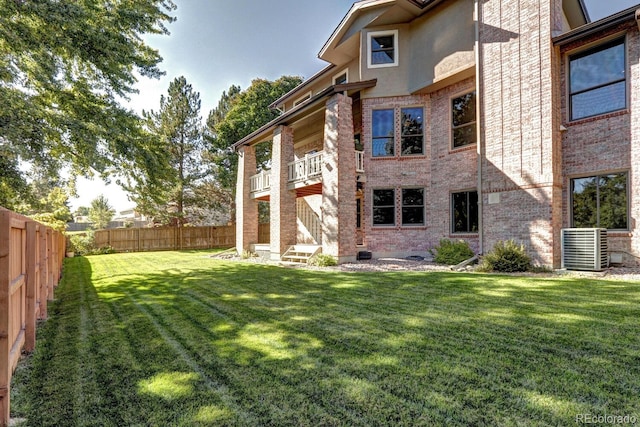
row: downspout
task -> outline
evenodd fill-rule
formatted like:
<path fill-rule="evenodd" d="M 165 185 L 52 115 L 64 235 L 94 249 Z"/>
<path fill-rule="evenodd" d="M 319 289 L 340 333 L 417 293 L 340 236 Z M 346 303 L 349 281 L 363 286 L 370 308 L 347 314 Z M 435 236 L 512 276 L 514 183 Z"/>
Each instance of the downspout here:
<path fill-rule="evenodd" d="M 481 94 L 481 88 L 482 68 L 480 50 L 480 7 L 479 0 L 474 0 L 475 47 L 475 54 L 476 74 L 475 78 L 476 102 L 476 129 L 477 141 L 476 145 L 477 155 L 477 179 L 478 201 L 478 229 L 479 241 L 478 254 L 481 255 L 484 253 L 483 223 L 483 205 L 482 182 L 482 142 L 483 140 L 481 130 L 482 115 L 481 104 L 482 99 Z"/>

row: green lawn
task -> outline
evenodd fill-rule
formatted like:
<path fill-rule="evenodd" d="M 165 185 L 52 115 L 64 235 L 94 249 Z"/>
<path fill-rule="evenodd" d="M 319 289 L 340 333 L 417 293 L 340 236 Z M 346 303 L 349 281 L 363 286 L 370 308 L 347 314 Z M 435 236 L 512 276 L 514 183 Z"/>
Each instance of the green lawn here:
<path fill-rule="evenodd" d="M 12 416 L 26 419 L 25 425 L 52 426 L 279 425 L 409 425 L 575 425 L 577 414 L 640 416 L 640 283 L 569 279 L 550 279 L 451 273 L 343 273 L 294 269 L 211 260 L 206 252 L 157 252 L 86 257 L 66 259 L 63 278 L 50 311 L 50 319 L 39 328 L 37 351 L 18 366 L 12 386 Z"/>

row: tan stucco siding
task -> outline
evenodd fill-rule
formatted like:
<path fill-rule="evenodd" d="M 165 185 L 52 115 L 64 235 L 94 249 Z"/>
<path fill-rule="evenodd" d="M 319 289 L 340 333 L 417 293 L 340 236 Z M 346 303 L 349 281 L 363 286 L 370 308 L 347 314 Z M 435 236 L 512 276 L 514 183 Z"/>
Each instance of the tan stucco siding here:
<path fill-rule="evenodd" d="M 474 0 L 461 0 L 454 2 L 446 2 L 431 13 L 419 18 L 412 22 L 409 28 L 409 50 L 407 57 L 409 61 L 408 90 L 414 92 L 453 75 L 474 65 L 475 61 L 474 49 L 475 31 L 473 16 Z"/>

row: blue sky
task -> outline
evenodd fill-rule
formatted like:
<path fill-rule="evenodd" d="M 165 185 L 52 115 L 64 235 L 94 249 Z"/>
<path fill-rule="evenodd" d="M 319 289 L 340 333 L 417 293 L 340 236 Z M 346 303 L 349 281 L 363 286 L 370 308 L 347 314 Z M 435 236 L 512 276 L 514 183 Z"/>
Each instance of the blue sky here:
<path fill-rule="evenodd" d="M 222 93 L 234 83 L 246 89 L 254 78 L 276 79 L 283 75 L 298 75 L 307 78 L 327 65 L 316 57 L 325 42 L 352 5 L 353 0 L 176 0 L 178 7 L 174 14 L 178 20 L 169 26 L 172 35 L 147 37 L 146 41 L 160 52 L 164 59 L 161 68 L 167 73 L 161 80 L 140 79 L 137 86 L 140 93 L 131 97 L 127 105 L 138 112 L 158 108 L 160 95 L 166 93 L 170 81 L 183 74 L 201 96 L 202 104 L 201 116 L 205 118 L 218 101 Z M 125 194 L 114 184 L 106 186 L 101 182 L 81 179 L 78 183 L 79 198 L 71 200 L 72 210 L 82 205 L 86 206 L 100 193 L 105 194 L 114 208 L 119 211 L 132 207 Z M 584 0 L 592 19 L 596 20 L 637 4 L 638 0 Z"/>

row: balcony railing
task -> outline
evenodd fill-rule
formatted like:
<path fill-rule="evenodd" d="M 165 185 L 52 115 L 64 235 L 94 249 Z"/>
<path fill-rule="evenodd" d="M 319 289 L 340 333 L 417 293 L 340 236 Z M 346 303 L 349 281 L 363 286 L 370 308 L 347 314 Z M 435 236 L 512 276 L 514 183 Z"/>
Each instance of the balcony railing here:
<path fill-rule="evenodd" d="M 295 161 L 288 164 L 288 182 L 292 183 L 300 182 L 315 178 L 321 177 L 322 173 L 323 155 L 323 151 L 307 155 L 303 158 Z M 250 178 L 250 192 L 259 192 L 269 190 L 271 186 L 270 179 L 270 171 L 268 170 L 255 175 Z M 362 151 L 355 151 L 355 168 L 357 173 L 364 173 L 364 156 Z"/>
<path fill-rule="evenodd" d="M 259 192 L 264 191 L 270 189 L 270 170 L 266 170 L 259 173 L 259 174 L 255 175 L 250 178 L 250 192 Z"/>
<path fill-rule="evenodd" d="M 361 151 L 356 151 L 355 154 L 356 168 L 356 172 L 359 173 L 364 173 L 364 153 Z"/>
<path fill-rule="evenodd" d="M 288 164 L 288 182 L 294 182 L 303 181 L 320 176 L 322 173 L 322 167 L 323 151 L 308 155 L 301 159 Z"/>

